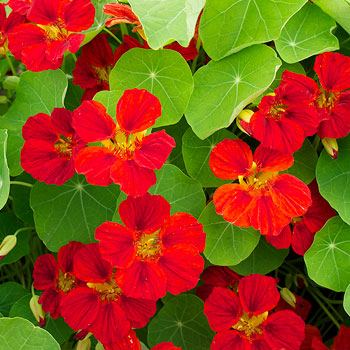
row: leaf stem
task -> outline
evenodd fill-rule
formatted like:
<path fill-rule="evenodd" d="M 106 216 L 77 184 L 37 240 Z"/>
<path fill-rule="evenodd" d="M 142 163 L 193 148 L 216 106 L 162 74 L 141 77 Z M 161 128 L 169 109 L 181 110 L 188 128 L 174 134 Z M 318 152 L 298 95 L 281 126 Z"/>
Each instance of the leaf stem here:
<path fill-rule="evenodd" d="M 5 56 L 8 63 L 10 67 L 11 71 L 13 75 L 13 76 L 17 76 L 17 73 L 9 56 L 6 54 Z"/>
<path fill-rule="evenodd" d="M 195 70 L 196 70 L 196 67 L 199 55 L 200 45 L 201 45 L 201 41 L 200 37 L 198 37 L 196 45 L 197 52 L 197 56 L 193 59 L 191 67 L 192 74 L 194 74 Z"/>
<path fill-rule="evenodd" d="M 33 230 L 36 228 L 32 227 L 23 227 L 17 230 L 16 231 L 14 234 L 14 236 L 15 236 L 19 235 L 17 234 L 23 231 L 29 230 Z"/>
<path fill-rule="evenodd" d="M 73 58 L 74 62 L 77 62 L 77 58 L 75 54 L 76 53 L 71 53 L 71 54 Z"/>
<path fill-rule="evenodd" d="M 129 35 L 128 28 L 127 29 L 127 24 L 125 23 L 120 23 L 120 24 L 121 31 L 122 35 L 123 38 L 124 34 Z"/>
<path fill-rule="evenodd" d="M 105 27 L 102 29 L 109 34 L 111 36 L 120 44 L 122 44 L 122 41 L 116 36 L 108 29 Z"/>
<path fill-rule="evenodd" d="M 17 185 L 19 185 L 32 188 L 33 186 L 33 184 L 28 183 L 20 181 L 10 181 L 10 184 Z"/>

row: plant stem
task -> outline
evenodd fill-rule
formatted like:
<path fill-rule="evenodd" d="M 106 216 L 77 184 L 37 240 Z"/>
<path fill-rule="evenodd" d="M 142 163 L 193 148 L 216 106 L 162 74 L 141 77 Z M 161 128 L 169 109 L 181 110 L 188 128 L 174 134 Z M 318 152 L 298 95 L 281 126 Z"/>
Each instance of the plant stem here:
<path fill-rule="evenodd" d="M 19 235 L 17 234 L 23 231 L 29 230 L 33 230 L 36 228 L 32 227 L 23 227 L 17 230 L 16 231 L 14 234 L 14 236 L 15 236 Z"/>
<path fill-rule="evenodd" d="M 122 44 L 122 41 L 109 30 L 105 27 L 102 29 L 105 31 L 111 36 L 120 44 Z"/>
<path fill-rule="evenodd" d="M 120 24 L 121 31 L 122 35 L 123 38 L 124 34 L 129 35 L 128 28 L 127 29 L 127 24 L 125 23 L 120 23 Z"/>
<path fill-rule="evenodd" d="M 76 53 L 71 53 L 72 56 L 74 61 L 77 62 L 77 58 L 75 54 Z"/>
<path fill-rule="evenodd" d="M 198 39 L 196 45 L 197 52 L 197 56 L 193 59 L 191 67 L 192 74 L 194 74 L 194 73 L 196 69 L 197 61 L 198 61 L 199 53 L 201 42 L 200 38 L 198 36 Z"/>
<path fill-rule="evenodd" d="M 17 76 L 17 73 L 9 56 L 7 55 L 5 55 L 7 61 L 10 67 L 11 71 L 13 75 L 13 76 Z"/>
<path fill-rule="evenodd" d="M 10 181 L 10 184 L 17 185 L 25 186 L 28 187 L 32 188 L 33 186 L 33 184 L 28 183 L 20 181 Z"/>
<path fill-rule="evenodd" d="M 320 143 L 320 137 L 317 135 L 315 135 L 314 139 L 312 144 L 315 150 L 317 151 L 318 147 Z"/>

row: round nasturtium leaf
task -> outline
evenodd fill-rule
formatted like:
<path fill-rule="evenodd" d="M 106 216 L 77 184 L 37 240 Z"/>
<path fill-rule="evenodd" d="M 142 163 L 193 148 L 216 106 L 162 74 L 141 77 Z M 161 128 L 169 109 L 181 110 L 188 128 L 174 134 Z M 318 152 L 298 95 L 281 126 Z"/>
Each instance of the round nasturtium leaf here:
<path fill-rule="evenodd" d="M 147 49 L 133 48 L 125 53 L 117 62 L 110 74 L 110 90 L 122 90 L 136 88 L 145 89 L 159 98 L 162 108 L 162 115 L 155 123 L 154 127 L 158 127 L 177 123 L 181 118 L 185 111 L 189 101 L 193 88 L 193 79 L 191 71 L 186 61 L 178 52 L 168 49 L 155 51 Z"/>
<path fill-rule="evenodd" d="M 10 312 L 12 305 L 21 298 L 29 293 L 29 291 L 25 289 L 19 284 L 15 282 L 9 281 L 11 282 L 2 283 L 0 286 L 0 311 L 4 316 L 8 316 Z M 1 330 L 0 334 L 2 334 Z M 0 343 L 1 345 L 1 340 Z"/>
<path fill-rule="evenodd" d="M 148 44 L 152 49 L 156 50 L 162 47 L 172 40 L 176 40 L 182 46 L 187 47 L 195 32 L 195 26 L 200 12 L 205 4 L 205 0 L 146 0 L 128 0 L 134 12 L 138 16 L 146 35 Z"/>
<path fill-rule="evenodd" d="M 205 8 L 201 18 L 199 30 L 200 38 L 202 39 L 205 50 L 212 59 L 217 60 L 237 52 L 248 46 L 259 43 L 267 42 L 278 38 L 282 28 L 289 18 L 303 6 L 306 0 L 286 0 L 282 1 L 270 0 L 207 0 Z"/>
<path fill-rule="evenodd" d="M 277 57 L 275 51 L 269 47 L 264 45 L 254 45 L 217 62 L 213 61 L 202 67 L 194 74 L 194 90 L 187 109 L 185 115 L 188 122 L 194 132 L 199 138 L 203 139 L 209 136 L 218 130 L 229 126 L 244 107 L 253 101 L 267 89 L 273 81 L 281 62 Z"/>
<path fill-rule="evenodd" d="M 343 305 L 344 309 L 349 316 L 350 316 L 350 284 L 349 284 L 346 289 L 344 295 Z"/>
<path fill-rule="evenodd" d="M 283 262 L 286 256 L 288 255 L 289 249 L 277 249 L 270 244 L 266 242 L 265 238 L 261 236 L 259 243 L 252 253 L 249 256 L 249 257 L 236 266 L 231 266 L 231 269 L 237 273 L 245 276 L 251 274 L 260 274 L 264 275 L 274 270 L 280 266 Z"/>
<path fill-rule="evenodd" d="M 217 187 L 223 184 L 231 182 L 220 179 L 215 176 L 209 166 L 209 159 L 211 151 L 216 145 L 218 143 L 225 139 L 237 139 L 236 135 L 224 129 L 217 132 L 204 140 L 199 139 L 193 132 L 191 128 L 188 129 L 183 136 L 182 141 L 182 151 L 183 157 L 188 174 L 199 181 L 203 187 Z"/>
<path fill-rule="evenodd" d="M 215 207 L 213 202 L 210 202 L 200 215 L 199 220 L 203 225 L 203 229 L 207 235 L 204 255 L 212 264 L 225 266 L 238 264 L 249 256 L 259 242 L 260 233 L 252 228 L 242 228 L 234 225 L 224 220 L 221 215 L 218 215 L 215 211 Z"/>
<path fill-rule="evenodd" d="M 316 177 L 318 184 L 320 193 L 339 214 L 342 219 L 350 225 L 350 188 L 349 184 L 350 172 L 350 135 L 346 137 L 338 140 L 339 153 L 337 159 L 332 159 L 324 149 L 319 158 L 316 169 Z"/>
<path fill-rule="evenodd" d="M 39 327 L 34 326 L 30 321 L 19 317 L 11 318 L 3 317 L 5 318 L 0 318 L 0 341 L 2 350 L 12 350 L 16 349 L 31 350 L 59 350 L 61 349 L 59 345 L 49 332 Z"/>
<path fill-rule="evenodd" d="M 199 350 L 210 349 L 210 345 L 213 339 L 214 333 L 210 328 L 206 317 L 203 312 L 204 305 L 203 301 L 194 295 L 183 294 L 173 298 L 166 303 L 159 312 L 148 325 L 148 342 L 151 347 L 163 342 L 171 342 L 176 346 L 180 347 L 184 350 Z"/>
<path fill-rule="evenodd" d="M 338 292 L 344 291 L 350 283 L 350 239 L 350 226 L 343 222 L 340 217 L 336 216 L 327 221 L 325 225 L 315 236 L 313 244 L 305 254 L 304 258 L 309 277 L 321 286 L 331 289 Z"/>
<path fill-rule="evenodd" d="M 286 24 L 282 30 L 280 37 L 275 42 L 277 50 L 283 60 L 289 63 L 294 63 L 315 55 L 328 51 L 338 50 L 339 46 L 338 39 L 331 32 L 336 28 L 336 24 L 334 20 L 315 5 L 310 3 L 306 3 L 303 8 L 294 15 Z"/>
<path fill-rule="evenodd" d="M 95 229 L 104 222 L 112 219 L 120 192 L 118 186 L 113 184 L 107 187 L 98 186 L 94 186 L 87 183 L 84 176 L 74 175 L 74 177 L 61 186 L 51 185 L 46 185 L 45 183 L 37 182 L 32 189 L 30 200 L 31 206 L 34 212 L 34 217 L 36 229 L 39 236 L 47 247 L 52 251 L 58 251 L 60 247 L 72 241 L 79 241 L 83 243 L 89 243 L 94 242 Z"/>

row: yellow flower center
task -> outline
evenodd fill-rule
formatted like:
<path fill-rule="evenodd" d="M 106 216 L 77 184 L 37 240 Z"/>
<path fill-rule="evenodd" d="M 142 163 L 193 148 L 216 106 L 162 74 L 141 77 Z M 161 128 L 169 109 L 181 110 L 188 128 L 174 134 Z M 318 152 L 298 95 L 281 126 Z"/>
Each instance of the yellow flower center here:
<path fill-rule="evenodd" d="M 161 251 L 161 247 L 159 241 L 159 231 L 157 231 L 151 234 L 141 234 L 138 241 L 135 242 L 136 248 L 137 246 L 137 251 L 136 255 L 141 258 L 141 260 L 149 259 L 154 260 L 156 260 L 160 255 Z"/>
<path fill-rule="evenodd" d="M 60 157 L 63 157 L 69 160 L 72 156 L 72 152 L 74 145 L 73 141 L 71 136 L 68 137 L 60 136 L 58 140 L 55 144 L 54 146 L 57 151 L 57 152 Z"/>
<path fill-rule="evenodd" d="M 60 269 L 59 274 L 56 284 L 56 290 L 60 290 L 64 292 L 64 293 L 68 293 L 69 291 L 75 287 L 75 285 L 76 279 L 74 275 L 68 272 L 64 273 Z"/>
<path fill-rule="evenodd" d="M 53 23 L 55 24 L 47 25 L 37 25 L 44 30 L 48 38 L 48 41 L 65 40 L 66 40 L 70 33 L 65 28 L 64 29 L 60 23 Z"/>
<path fill-rule="evenodd" d="M 87 286 L 92 289 L 96 291 L 99 295 L 101 301 L 112 302 L 110 301 L 115 301 L 122 295 L 122 291 L 116 283 L 113 274 L 110 280 L 111 281 L 100 283 L 87 283 Z"/>
<path fill-rule="evenodd" d="M 93 67 L 94 70 L 97 78 L 99 82 L 104 83 L 109 83 L 109 75 L 111 68 L 110 66 L 106 67 Z"/>
<path fill-rule="evenodd" d="M 337 102 L 338 96 L 339 93 L 328 92 L 322 89 L 321 91 L 322 91 L 318 96 L 315 102 L 316 103 L 316 107 L 320 108 L 325 109 L 329 112 L 334 108 Z"/>
<path fill-rule="evenodd" d="M 269 184 L 271 179 L 278 175 L 278 172 L 264 172 L 258 173 L 257 166 L 255 162 L 253 162 L 252 168 L 248 171 L 252 174 L 247 177 L 242 176 L 242 175 L 238 177 L 240 185 L 247 185 L 255 189 L 264 188 L 264 187 L 268 187 Z"/>
<path fill-rule="evenodd" d="M 259 326 L 266 320 L 268 316 L 268 312 L 255 316 L 255 315 L 250 316 L 247 313 L 243 312 L 243 314 L 239 320 L 232 328 L 240 332 L 244 332 L 246 337 L 250 340 L 251 339 L 257 336 L 262 334 L 262 330 Z"/>

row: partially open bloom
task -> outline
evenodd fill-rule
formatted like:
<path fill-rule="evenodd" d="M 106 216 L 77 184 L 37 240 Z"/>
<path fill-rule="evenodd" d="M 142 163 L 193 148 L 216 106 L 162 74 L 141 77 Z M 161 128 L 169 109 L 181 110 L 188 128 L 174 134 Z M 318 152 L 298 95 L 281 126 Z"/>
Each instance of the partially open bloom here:
<path fill-rule="evenodd" d="M 17 12 L 22 15 L 27 15 L 27 13 L 28 13 L 32 3 L 32 0 L 9 0 L 8 2 L 8 6 L 15 12 Z"/>
<path fill-rule="evenodd" d="M 302 217 L 292 217 L 291 224 L 293 228 L 293 233 L 289 225 L 284 228 L 278 236 L 266 236 L 267 241 L 277 248 L 280 249 L 286 249 L 291 245 L 294 252 L 300 255 L 304 255 L 307 250 L 309 249 L 313 242 L 315 234 L 318 232 L 331 217 L 335 216 L 335 212 L 324 198 L 319 194 L 318 187 L 316 180 L 313 180 L 308 186 L 311 194 L 312 204 L 307 211 Z"/>
<path fill-rule="evenodd" d="M 262 349 L 266 350 L 279 349 L 292 350 L 299 349 L 304 337 L 305 322 L 293 312 L 288 310 L 273 313 L 269 312 L 278 304 L 279 296 L 276 280 L 271 277 L 256 274 L 243 277 L 238 284 L 238 295 L 228 289 L 220 287 L 216 287 L 205 302 L 204 307 L 204 312 L 208 319 L 210 327 L 217 332 L 211 346 L 211 350 L 235 349 L 248 350 Z"/>
<path fill-rule="evenodd" d="M 241 276 L 234 272 L 229 267 L 223 266 L 210 266 L 206 268 L 201 276 L 202 281 L 203 280 L 204 284 L 196 288 L 196 293 L 198 297 L 205 301 L 215 287 L 219 287 L 218 286 L 232 289 L 233 291 L 237 291 L 237 287 Z"/>
<path fill-rule="evenodd" d="M 0 245 L 0 260 L 3 258 L 16 246 L 17 242 L 17 237 L 14 235 L 8 235 L 6 236 L 5 236 Z"/>
<path fill-rule="evenodd" d="M 100 103 L 96 101 L 84 101 L 82 105 L 74 111 L 73 126 L 79 136 L 86 142 L 94 142 L 101 141 L 102 146 L 93 146 L 82 149 L 76 157 L 75 164 L 77 172 L 85 175 L 88 182 L 94 185 L 106 186 L 113 182 L 120 185 L 122 191 L 129 195 L 136 196 L 143 195 L 157 180 L 153 169 L 161 169 L 175 144 L 174 139 L 166 134 L 164 130 L 145 136 L 147 129 L 152 126 L 161 114 L 161 106 L 158 98 L 143 89 L 126 90 L 117 105 L 116 118 L 118 125 L 106 112 L 106 108 Z"/>
<path fill-rule="evenodd" d="M 70 291 L 75 288 L 76 288 L 79 282 L 73 271 L 73 259 L 75 255 L 83 246 L 83 244 L 78 242 L 71 242 L 67 245 L 61 247 L 58 253 L 57 260 L 50 254 L 46 254 L 38 257 L 34 265 L 33 276 L 33 287 L 39 290 L 44 290 L 39 299 L 39 301 L 45 313 L 50 312 L 50 316 L 53 318 L 57 318 L 61 316 L 61 310 L 60 310 L 62 302 Z"/>
<path fill-rule="evenodd" d="M 109 90 L 109 74 L 116 62 L 116 58 L 110 45 L 107 39 L 109 34 L 100 34 L 86 45 L 84 45 L 81 51 L 81 56 L 78 57 L 75 68 L 72 72 L 73 78 L 73 83 L 80 86 L 85 91 L 81 100 L 91 100 L 98 91 Z"/>
<path fill-rule="evenodd" d="M 39 297 L 38 295 L 33 295 L 29 302 L 30 308 L 34 316 L 40 327 L 41 327 L 45 326 L 46 322 L 46 318 L 45 313 L 42 308 L 42 306 L 38 303 Z"/>
<path fill-rule="evenodd" d="M 121 273 L 116 278 L 118 284 L 128 296 L 156 300 L 164 296 L 168 290 L 171 294 L 178 294 L 195 287 L 205 264 L 200 254 L 204 249 L 206 236 L 201 225 L 194 217 L 186 213 L 176 213 L 170 217 L 170 205 L 164 198 L 158 195 L 151 196 L 147 192 L 144 196 L 135 198 L 129 197 L 119 205 L 119 215 L 125 226 L 112 222 L 105 222 L 96 229 L 95 238 L 100 241 L 100 248 L 103 258 L 110 262 L 114 266 L 121 269 Z"/>
<path fill-rule="evenodd" d="M 50 116 L 42 113 L 29 117 L 22 129 L 22 134 L 25 142 L 21 152 L 21 165 L 25 171 L 32 175 L 37 180 L 50 184 L 61 185 L 73 176 L 75 172 L 74 163 L 74 159 L 79 150 L 86 145 L 76 134 L 72 126 L 72 117 L 73 113 L 63 108 L 55 108 Z"/>
<path fill-rule="evenodd" d="M 16 27 L 9 35 L 9 48 L 16 59 L 20 60 L 26 65 L 27 69 L 37 72 L 49 69 L 56 69 L 60 67 L 63 61 L 63 55 L 68 50 L 73 53 L 79 49 L 85 35 L 81 33 L 76 33 L 87 29 L 93 24 L 95 15 L 95 9 L 90 0 L 74 0 L 70 1 L 62 0 L 33 0 L 32 4 L 27 14 L 27 18 L 31 23 L 22 24 Z"/>
<path fill-rule="evenodd" d="M 215 192 L 213 199 L 217 213 L 223 216 L 225 220 L 241 227 L 247 227 L 252 226 L 264 235 L 273 235 L 277 236 L 290 221 L 292 217 L 303 215 L 311 204 L 311 198 L 310 191 L 304 183 L 292 175 L 286 174 L 278 174 L 278 172 L 288 169 L 293 163 L 293 159 L 291 155 L 272 150 L 259 146 L 253 155 L 248 145 L 242 141 L 226 139 L 216 145 L 211 153 L 209 161 L 210 168 L 216 176 L 222 179 L 239 179 L 239 183 L 221 185 Z"/>
<path fill-rule="evenodd" d="M 74 263 L 74 272 L 78 278 L 87 284 L 72 290 L 64 300 L 61 307 L 62 315 L 69 326 L 76 330 L 85 329 L 94 334 L 95 337 L 104 344 L 112 344 L 118 341 L 123 337 L 127 335 L 131 327 L 136 328 L 141 328 L 145 326 L 156 311 L 156 304 L 152 301 L 127 297 L 117 282 L 119 271 L 114 271 L 112 266 L 107 262 L 103 260 L 96 243 L 86 245 L 75 254 Z"/>
<path fill-rule="evenodd" d="M 17 26 L 25 22 L 25 17 L 15 12 L 13 12 L 7 17 L 5 8 L 5 4 L 0 4 L 0 54 L 1 56 L 5 56 L 8 52 L 8 34 Z"/>

